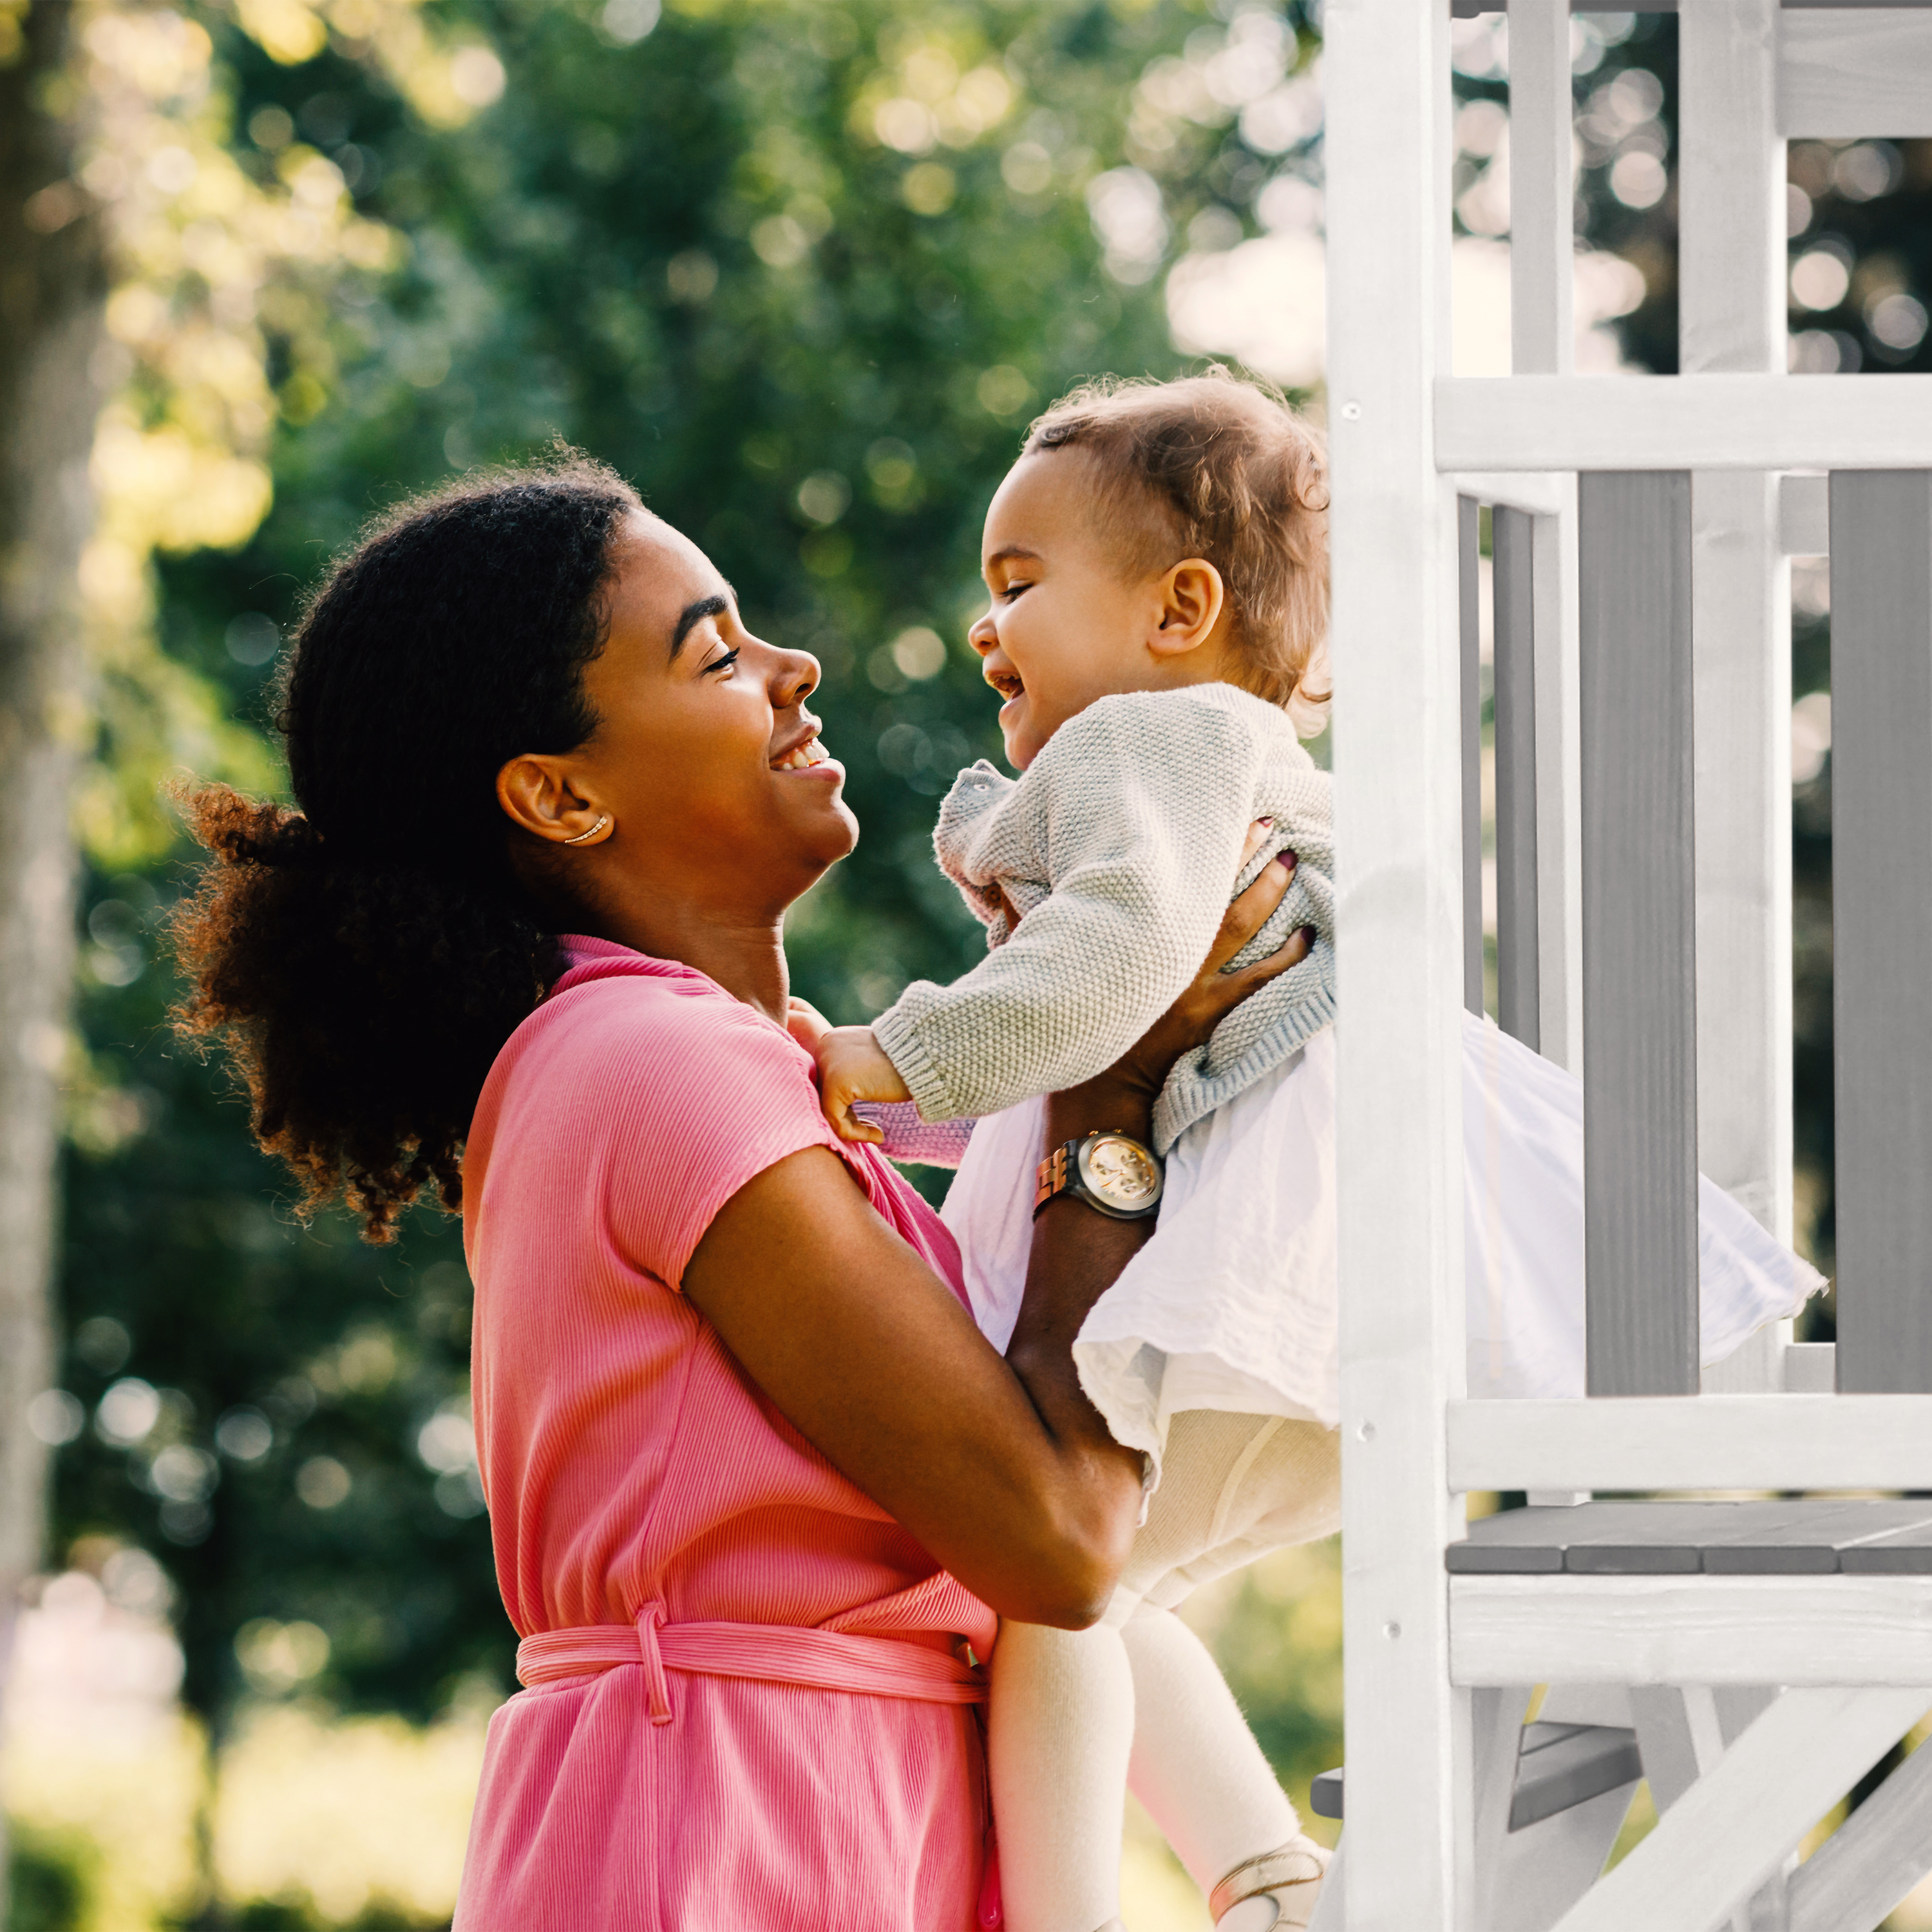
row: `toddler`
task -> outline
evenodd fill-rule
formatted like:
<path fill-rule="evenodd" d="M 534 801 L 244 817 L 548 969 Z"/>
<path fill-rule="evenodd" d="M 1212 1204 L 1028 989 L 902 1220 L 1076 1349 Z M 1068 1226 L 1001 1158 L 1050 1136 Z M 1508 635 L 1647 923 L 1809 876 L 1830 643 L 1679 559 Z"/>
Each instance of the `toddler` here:
<path fill-rule="evenodd" d="M 1334 1161 L 1334 849 L 1327 780 L 1299 742 L 1325 706 L 1326 498 L 1322 449 L 1310 430 L 1276 399 L 1219 372 L 1175 383 L 1093 386 L 1040 418 L 987 514 L 982 556 L 992 606 L 972 629 L 1018 782 L 982 763 L 962 773 L 940 809 L 938 859 L 988 929 L 988 958 L 950 987 L 916 982 L 869 1028 L 832 1028 L 817 1044 L 825 1108 L 838 1132 L 910 1158 L 945 1158 L 932 1123 L 970 1124 L 944 1215 L 960 1238 L 976 1318 L 1004 1349 L 1022 1295 L 1036 1199 L 1079 1161 L 1042 1161 L 1044 1095 L 1094 1076 L 1132 1044 L 1190 982 L 1229 901 L 1280 854 L 1294 868 L 1282 905 L 1230 968 L 1271 955 L 1298 927 L 1312 929 L 1307 956 L 1237 1008 L 1169 1076 L 1154 1112 L 1154 1154 L 1164 1166 L 1156 1232 L 1090 1312 L 1074 1350 L 1083 1385 L 1118 1439 L 1146 1456 L 1148 1498 L 1142 1527 L 1102 1624 L 1078 1634 L 1006 1624 L 993 1661 L 988 1762 L 1011 1932 L 1092 1932 L 1117 1924 L 1122 1789 L 1130 1779 L 1229 1932 L 1307 1924 L 1327 1855 L 1306 1837 L 1206 1650 L 1172 1612 L 1195 1587 L 1272 1549 L 1330 1533 L 1339 1516 Z M 1582 1344 L 1580 1089 L 1570 1076 L 1477 1020 L 1466 1027 L 1472 1394 L 1581 1393 Z M 1705 1348 L 1712 1360 L 1822 1284 L 1708 1183 L 1702 1201 Z"/>

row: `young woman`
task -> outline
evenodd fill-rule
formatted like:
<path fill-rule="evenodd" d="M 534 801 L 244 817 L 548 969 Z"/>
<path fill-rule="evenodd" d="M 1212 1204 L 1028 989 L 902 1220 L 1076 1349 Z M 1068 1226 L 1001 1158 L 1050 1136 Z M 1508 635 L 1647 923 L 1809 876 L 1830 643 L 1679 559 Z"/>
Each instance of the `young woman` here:
<path fill-rule="evenodd" d="M 806 704 L 818 666 L 751 635 L 716 568 L 607 470 L 576 460 L 458 486 L 389 517 L 325 581 L 290 652 L 280 718 L 298 810 L 203 789 L 189 810 L 214 859 L 177 932 L 192 986 L 184 1027 L 224 1040 L 250 1084 L 256 1132 L 317 1202 L 344 1195 L 377 1240 L 424 1188 L 461 1212 L 477 1300 L 472 1363 L 478 1446 L 524 1691 L 494 1719 L 456 1923 L 466 1932 L 932 1932 L 994 1919 L 976 1702 L 998 1616 L 1078 1628 L 1106 1604 L 1135 1529 L 1142 1474 L 1080 1394 L 1070 1350 L 1085 1312 L 1138 1249 L 1149 1223 L 1108 1219 L 1070 1194 L 1039 1216 L 1023 1313 L 1004 1360 L 980 1337 L 962 1301 L 958 1252 L 940 1222 L 870 1147 L 841 1143 L 820 1112 L 809 1054 L 790 1036 L 784 911 L 854 843 L 857 829 Z M 1219 970 L 1274 910 L 1289 876 L 1276 865 L 1236 903 L 1196 985 L 1114 1068 L 1048 1105 L 1054 1144 L 1110 1129 L 1142 1138 L 1168 1066 L 1303 947 L 1232 974 Z"/>

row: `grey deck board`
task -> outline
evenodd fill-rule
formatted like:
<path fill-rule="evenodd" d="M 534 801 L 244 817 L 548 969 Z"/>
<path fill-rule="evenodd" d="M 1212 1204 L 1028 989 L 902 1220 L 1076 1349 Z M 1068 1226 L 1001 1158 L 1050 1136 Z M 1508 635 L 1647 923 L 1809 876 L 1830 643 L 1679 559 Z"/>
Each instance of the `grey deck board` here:
<path fill-rule="evenodd" d="M 1458 574 L 1461 717 L 1463 946 L 1466 1009 L 1480 1018 L 1485 1012 L 1484 944 L 1483 873 L 1480 578 L 1480 504 L 1474 498 L 1458 497 Z"/>
<path fill-rule="evenodd" d="M 1526 512 L 1498 505 L 1492 510 L 1498 1025 L 1533 1049 L 1540 1048 L 1539 948 L 1534 614 L 1532 555 L 1534 518 Z"/>
<path fill-rule="evenodd" d="M 1696 1172 L 1695 889 L 1693 828 L 1690 481 L 1687 472 L 1588 472 L 1579 477 L 1587 1388 L 1590 1396 L 1696 1394 L 1700 1386 Z"/>
<path fill-rule="evenodd" d="M 1916 882 L 1932 838 L 1932 472 L 1834 472 L 1831 478 L 1834 997 L 1838 1388 L 1850 1392 L 1928 1391 L 1932 1384 L 1932 1001 L 1927 998 L 1928 962 L 1932 962 L 1932 897 Z"/>
<path fill-rule="evenodd" d="M 1932 1570 L 1932 1499 L 1801 1499 L 1700 1502 L 1596 1502 L 1573 1507 L 1511 1510 L 1472 1523 L 1468 1540 L 1448 1546 L 1447 1569 L 1456 1574 L 1825 1574 L 1856 1571 Z"/>

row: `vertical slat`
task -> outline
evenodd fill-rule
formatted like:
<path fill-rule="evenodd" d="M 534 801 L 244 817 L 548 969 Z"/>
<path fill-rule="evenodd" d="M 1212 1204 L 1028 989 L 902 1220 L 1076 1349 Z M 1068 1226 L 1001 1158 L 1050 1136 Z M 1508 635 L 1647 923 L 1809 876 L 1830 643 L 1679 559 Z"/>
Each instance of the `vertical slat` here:
<path fill-rule="evenodd" d="M 1539 1052 L 1580 1076 L 1582 1064 L 1582 926 L 1576 552 L 1576 478 L 1572 475 L 1556 478 L 1563 504 L 1559 512 L 1537 514 L 1532 540 L 1538 754 L 1537 818 L 1539 916 L 1542 942 L 1539 965 Z"/>
<path fill-rule="evenodd" d="M 1518 0 L 1508 20 L 1512 368 L 1516 374 L 1568 374 L 1574 367 L 1574 110 L 1568 0 Z"/>
<path fill-rule="evenodd" d="M 1468 1011 L 1480 1018 L 1485 1012 L 1483 872 L 1480 579 L 1480 504 L 1473 497 L 1458 496 L 1457 582 L 1461 674 L 1461 740 L 1464 1004 Z"/>
<path fill-rule="evenodd" d="M 1694 880 L 1693 830 L 1690 486 L 1685 472 L 1588 473 L 1579 479 L 1582 818 L 1587 1388 L 1592 1396 L 1690 1394 L 1698 1388 Z"/>
<path fill-rule="evenodd" d="M 1338 884 L 1337 967 L 1348 1008 L 1338 1024 L 1337 1172 L 1346 1747 L 1350 1798 L 1344 1919 L 1351 1932 L 1466 1932 L 1470 1924 L 1466 1694 L 1450 1685 L 1442 1548 L 1460 1526 L 1462 1505 L 1447 1482 L 1446 1404 L 1462 1388 L 1467 1348 L 1462 1298 L 1461 762 L 1455 489 L 1436 471 L 1432 383 L 1448 368 L 1451 98 L 1446 6 L 1418 10 L 1412 0 L 1348 0 L 1324 14 L 1334 657 L 1339 679 L 1334 773 L 1338 839 L 1350 856 Z"/>
<path fill-rule="evenodd" d="M 1831 479 L 1832 794 L 1838 1386 L 1845 1391 L 1932 1390 L 1932 896 L 1918 884 L 1932 842 L 1932 472 L 1834 472 Z"/>
<path fill-rule="evenodd" d="M 1537 725 L 1532 516 L 1522 511 L 1499 506 L 1492 510 L 1493 664 L 1498 896 L 1498 1024 L 1533 1049 L 1540 1044 Z"/>
<path fill-rule="evenodd" d="M 1761 473 L 1703 472 L 1693 478 L 1696 836 L 1700 1166 L 1783 1240 L 1790 1240 L 1792 1198 L 1789 569 L 1780 540 L 1777 478 Z M 1786 357 L 1786 150 L 1777 128 L 1778 0 L 1702 0 L 1682 15 L 1678 40 L 1681 367 L 1687 372 L 1776 373 Z M 1789 1323 L 1768 1324 L 1704 1376 L 1705 1389 L 1744 1392 L 1780 1388 Z"/>

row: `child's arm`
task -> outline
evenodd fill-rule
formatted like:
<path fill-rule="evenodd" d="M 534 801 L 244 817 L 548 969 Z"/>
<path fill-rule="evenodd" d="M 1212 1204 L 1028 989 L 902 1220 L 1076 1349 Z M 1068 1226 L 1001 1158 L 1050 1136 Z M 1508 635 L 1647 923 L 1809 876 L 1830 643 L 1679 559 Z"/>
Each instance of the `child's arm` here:
<path fill-rule="evenodd" d="M 1078 1084 L 1115 1060 L 1177 997 L 1216 927 L 1235 882 L 1262 758 L 1261 747 L 1237 714 L 1212 700 L 1177 706 L 1166 693 L 1159 700 L 1106 698 L 1062 728 L 998 809 L 1016 844 L 1030 844 L 1049 891 L 1006 942 L 950 986 L 916 981 L 873 1024 L 873 1037 L 928 1120 L 992 1114 L 1033 1096 Z"/>

